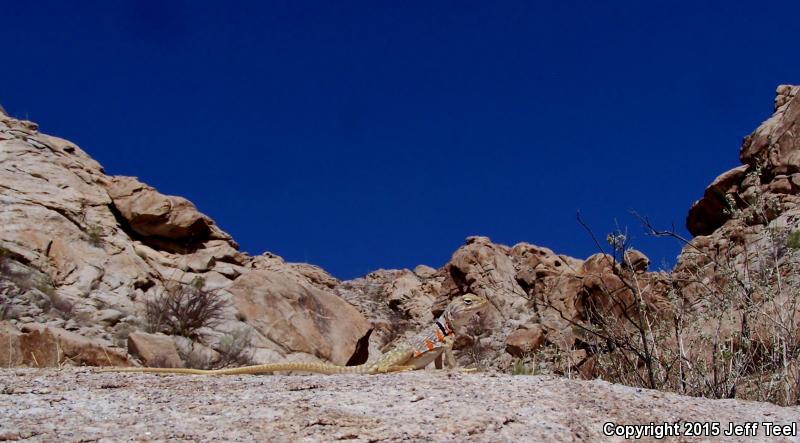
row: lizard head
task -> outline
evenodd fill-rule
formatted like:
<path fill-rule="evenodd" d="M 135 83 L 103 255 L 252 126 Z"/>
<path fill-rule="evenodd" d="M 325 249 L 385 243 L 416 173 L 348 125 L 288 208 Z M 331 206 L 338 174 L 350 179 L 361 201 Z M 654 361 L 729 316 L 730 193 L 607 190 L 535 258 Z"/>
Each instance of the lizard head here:
<path fill-rule="evenodd" d="M 467 293 L 452 300 L 445 310 L 446 316 L 454 329 L 458 329 L 467 323 L 473 316 L 484 308 L 488 303 L 486 298 L 471 293 Z"/>

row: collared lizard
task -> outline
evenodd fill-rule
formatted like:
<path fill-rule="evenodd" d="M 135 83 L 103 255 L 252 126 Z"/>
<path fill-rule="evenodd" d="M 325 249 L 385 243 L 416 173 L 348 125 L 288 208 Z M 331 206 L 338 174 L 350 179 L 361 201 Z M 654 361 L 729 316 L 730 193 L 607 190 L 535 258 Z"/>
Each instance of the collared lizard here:
<path fill-rule="evenodd" d="M 341 366 L 325 363 L 312 363 L 298 362 L 276 363 L 215 370 L 206 370 L 182 368 L 119 368 L 101 369 L 100 372 L 137 372 L 204 375 L 230 375 L 270 373 L 276 371 L 292 371 L 331 374 L 376 374 L 423 369 L 443 354 L 450 368 L 455 369 L 457 364 L 452 352 L 452 342 L 455 335 L 473 316 L 487 305 L 487 299 L 474 294 L 466 294 L 452 300 L 441 315 L 428 330 L 422 333 L 412 341 L 391 350 L 375 362 L 354 366 Z"/>

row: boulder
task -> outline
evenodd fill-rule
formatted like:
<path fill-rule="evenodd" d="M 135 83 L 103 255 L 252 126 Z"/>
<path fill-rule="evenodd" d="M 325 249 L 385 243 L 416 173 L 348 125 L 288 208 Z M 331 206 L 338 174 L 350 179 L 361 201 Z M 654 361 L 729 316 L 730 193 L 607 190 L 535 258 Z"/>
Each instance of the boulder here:
<path fill-rule="evenodd" d="M 800 128 L 800 101 L 797 97 L 800 86 L 781 85 L 777 88 L 775 103 L 776 107 L 773 115 L 759 126 L 753 133 L 746 138 L 740 150 L 740 160 L 744 164 L 770 171 L 775 174 L 790 174 L 800 171 L 800 147 L 797 135 Z"/>
<path fill-rule="evenodd" d="M 413 270 L 414 274 L 421 278 L 431 278 L 435 277 L 437 270 L 429 266 L 425 265 L 417 265 Z"/>
<path fill-rule="evenodd" d="M 545 336 L 543 328 L 539 325 L 532 325 L 529 327 L 521 327 L 510 334 L 506 339 L 506 344 L 505 348 L 506 352 L 516 357 L 521 358 L 529 355 L 534 351 L 540 348 L 545 341 Z"/>
<path fill-rule="evenodd" d="M 21 343 L 23 333 L 17 329 L 14 325 L 6 321 L 0 321 L 0 366 L 5 368 L 24 365 L 25 360 L 23 357 L 23 351 L 27 356 L 27 350 L 22 348 Z"/>
<path fill-rule="evenodd" d="M 645 254 L 638 250 L 632 248 L 625 251 L 623 264 L 626 268 L 634 271 L 639 273 L 647 271 L 650 264 L 650 260 Z"/>
<path fill-rule="evenodd" d="M 21 330 L 6 322 L 0 322 L 0 341 L 3 345 L 0 351 L 0 361 L 5 367 L 19 365 L 25 365 L 37 367 L 58 367 L 65 364 L 73 365 L 110 366 L 130 366 L 131 364 L 124 351 L 100 340 L 92 339 L 83 336 L 63 329 L 39 324 L 27 324 L 22 326 Z"/>
<path fill-rule="evenodd" d="M 176 368 L 184 367 L 184 363 L 177 351 L 176 345 L 172 338 L 163 334 L 155 334 L 140 332 L 134 332 L 129 335 L 128 340 L 128 352 L 132 355 L 140 359 L 145 366 L 153 367 Z"/>
<path fill-rule="evenodd" d="M 255 328 L 262 335 L 285 350 L 287 354 L 304 353 L 342 365 L 348 361 L 355 351 L 357 343 L 370 330 L 370 323 L 354 307 L 335 295 L 280 272 L 266 269 L 255 269 L 241 276 L 228 288 L 240 317 Z"/>
<path fill-rule="evenodd" d="M 154 236 L 174 240 L 203 238 L 208 238 L 212 232 L 213 221 L 203 214 L 199 212 L 191 202 L 181 197 L 163 195 L 153 188 L 142 183 L 133 177 L 116 176 L 111 178 L 107 187 L 108 194 L 111 198 L 115 207 L 133 231 L 145 237 Z"/>
<path fill-rule="evenodd" d="M 329 290 L 334 288 L 339 284 L 339 280 L 332 276 L 323 269 L 317 266 L 305 263 L 292 263 L 288 265 L 309 281 L 309 283 L 323 290 Z"/>
<path fill-rule="evenodd" d="M 687 230 L 694 236 L 710 234 L 730 218 L 725 211 L 729 208 L 728 195 L 735 193 L 739 190 L 739 185 L 743 180 L 748 169 L 748 165 L 742 165 L 720 174 L 706 189 L 702 198 L 694 203 L 689 211 L 686 221 Z"/>

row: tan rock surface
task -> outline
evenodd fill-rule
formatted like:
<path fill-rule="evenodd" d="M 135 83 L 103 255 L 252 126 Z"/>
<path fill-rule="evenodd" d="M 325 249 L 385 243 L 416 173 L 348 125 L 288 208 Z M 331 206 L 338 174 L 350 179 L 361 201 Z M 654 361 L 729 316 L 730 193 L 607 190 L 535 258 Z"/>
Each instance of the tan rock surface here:
<path fill-rule="evenodd" d="M 222 441 L 426 441 L 509 442 L 532 441 L 572 442 L 579 441 L 625 441 L 621 438 L 603 435 L 603 423 L 634 424 L 689 422 L 715 422 L 727 430 L 729 423 L 766 422 L 789 425 L 800 419 L 800 408 L 733 400 L 709 400 L 609 384 L 601 381 L 576 381 L 548 377 L 422 372 L 369 376 L 242 376 L 220 377 L 161 376 L 146 374 L 96 374 L 84 369 L 44 370 L 0 369 L 0 407 L 5 412 L 0 424 L 0 438 L 32 441 L 77 440 Z M 664 440 L 672 442 L 795 442 L 797 437 L 766 437 L 762 426 L 755 437 L 681 437 Z"/>
<path fill-rule="evenodd" d="M 276 271 L 265 269 L 255 269 L 241 276 L 228 288 L 240 316 L 276 346 L 292 353 L 300 352 L 344 365 L 355 351 L 355 344 L 370 330 L 370 324 L 355 308 L 335 295 Z"/>
<path fill-rule="evenodd" d="M 7 322 L 0 322 L 0 342 L 3 346 L 0 350 L 0 362 L 7 366 L 25 365 L 39 367 L 70 365 L 115 366 L 130 366 L 131 364 L 125 352 L 117 349 L 109 348 L 109 344 L 96 339 L 90 339 L 78 334 L 58 328 L 35 324 L 23 325 L 20 330 Z"/>
<path fill-rule="evenodd" d="M 128 352 L 140 360 L 144 366 L 157 367 L 167 367 L 178 368 L 185 366 L 179 355 L 174 341 L 169 336 L 162 334 L 152 334 L 137 331 L 128 335 Z"/>
<path fill-rule="evenodd" d="M 111 177 L 106 188 L 109 196 L 117 209 L 133 231 L 146 237 L 154 236 L 172 240 L 191 239 L 204 239 L 208 238 L 232 241 L 228 235 L 218 229 L 210 218 L 199 212 L 191 202 L 181 197 L 164 195 L 159 193 L 155 189 L 140 182 L 135 177 Z"/>
<path fill-rule="evenodd" d="M 545 340 L 544 332 L 541 326 L 534 325 L 529 328 L 525 327 L 521 327 L 510 334 L 506 339 L 506 352 L 516 357 L 524 357 L 530 355 L 530 353 L 540 348 Z"/>
<path fill-rule="evenodd" d="M 753 167 L 758 166 L 772 171 L 776 174 L 784 174 L 798 172 L 800 168 L 800 146 L 798 142 L 797 131 L 800 124 L 800 100 L 796 99 L 800 86 L 781 85 L 776 89 L 775 110 L 773 115 L 763 123 L 749 136 L 745 140 L 740 150 L 740 159 L 742 163 Z"/>

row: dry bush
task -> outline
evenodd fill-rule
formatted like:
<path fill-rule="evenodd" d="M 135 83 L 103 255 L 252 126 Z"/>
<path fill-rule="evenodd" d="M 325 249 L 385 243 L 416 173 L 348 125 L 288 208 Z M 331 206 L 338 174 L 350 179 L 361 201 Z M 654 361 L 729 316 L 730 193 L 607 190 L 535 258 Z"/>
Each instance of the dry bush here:
<path fill-rule="evenodd" d="M 0 247 L 0 320 L 16 318 L 20 313 L 20 309 L 25 309 L 24 305 L 33 305 L 45 313 L 53 307 L 53 301 L 57 295 L 52 279 L 46 274 L 33 267 L 20 256 L 7 249 Z"/>
<path fill-rule="evenodd" d="M 251 343 L 251 331 L 244 327 L 223 335 L 214 349 L 215 353 L 210 349 L 203 346 L 199 348 L 195 346 L 197 343 L 191 340 L 188 347 L 179 347 L 178 352 L 182 360 L 187 368 L 200 369 L 206 370 L 233 367 L 246 366 L 254 364 L 250 347 Z"/>
<path fill-rule="evenodd" d="M 0 291 L 0 321 L 6 320 L 11 318 L 11 304 L 9 300 L 5 298 L 4 292 Z"/>
<path fill-rule="evenodd" d="M 512 361 L 510 367 L 507 368 L 507 372 L 513 375 L 558 375 L 570 379 L 574 378 L 580 374 L 576 369 L 576 361 L 572 359 L 569 351 L 564 351 L 556 346 L 544 346 L 534 351 L 527 352 Z"/>
<path fill-rule="evenodd" d="M 729 250 L 716 256 L 700 255 L 679 274 L 674 274 L 676 291 L 690 292 L 699 303 L 681 317 L 680 337 L 684 358 L 680 367 L 684 373 L 682 387 L 687 393 L 718 398 L 725 397 L 768 401 L 780 404 L 798 404 L 798 389 L 788 383 L 797 376 L 791 373 L 800 355 L 800 272 L 797 266 L 800 256 L 797 251 L 786 248 L 786 233 L 767 226 L 762 244 L 748 244 L 745 239 L 731 238 Z"/>
<path fill-rule="evenodd" d="M 611 382 L 713 398 L 737 398 L 771 402 L 783 405 L 799 404 L 800 315 L 800 251 L 795 248 L 795 234 L 789 229 L 766 224 L 762 236 L 749 240 L 732 232 L 722 231 L 725 247 L 710 252 L 698 249 L 673 231 L 657 231 L 645 218 L 645 225 L 652 235 L 681 239 L 686 246 L 680 264 L 675 271 L 657 274 L 663 284 L 656 292 L 651 285 L 654 274 L 640 274 L 620 264 L 628 251 L 627 236 L 618 231 L 607 238 L 613 252 L 606 256 L 613 274 L 619 281 L 612 288 L 603 284 L 601 293 L 581 298 L 583 321 L 572 321 L 580 346 L 592 353 L 595 374 Z M 747 217 L 764 217 L 761 204 L 750 207 Z"/>
<path fill-rule="evenodd" d="M 214 364 L 214 358 L 210 352 L 210 350 L 202 347 L 198 348 L 194 345 L 198 344 L 191 340 L 188 347 L 179 346 L 177 351 L 186 368 L 207 370 L 212 369 L 217 369 Z"/>
<path fill-rule="evenodd" d="M 10 251 L 0 247 L 0 289 L 9 288 L 14 285 L 23 292 L 34 288 L 50 298 L 55 292 L 55 288 L 52 279 L 46 274 L 28 264 L 20 257 Z"/>
<path fill-rule="evenodd" d="M 220 356 L 218 360 L 213 365 L 215 369 L 238 366 L 253 365 L 252 353 L 250 349 L 251 341 L 251 331 L 246 328 L 241 328 L 224 335 L 219 341 L 219 345 L 216 349 Z"/>
<path fill-rule="evenodd" d="M 197 338 L 199 329 L 205 327 L 212 327 L 218 324 L 222 318 L 227 302 L 219 292 L 203 289 L 205 283 L 203 279 L 197 278 L 190 285 L 178 284 L 166 291 L 145 302 L 145 316 L 149 332 L 163 332 L 170 335 L 178 335 L 190 338 Z"/>
<path fill-rule="evenodd" d="M 158 355 L 146 362 L 148 367 L 159 368 L 171 368 L 174 366 L 170 362 L 169 358 L 162 355 Z"/>

